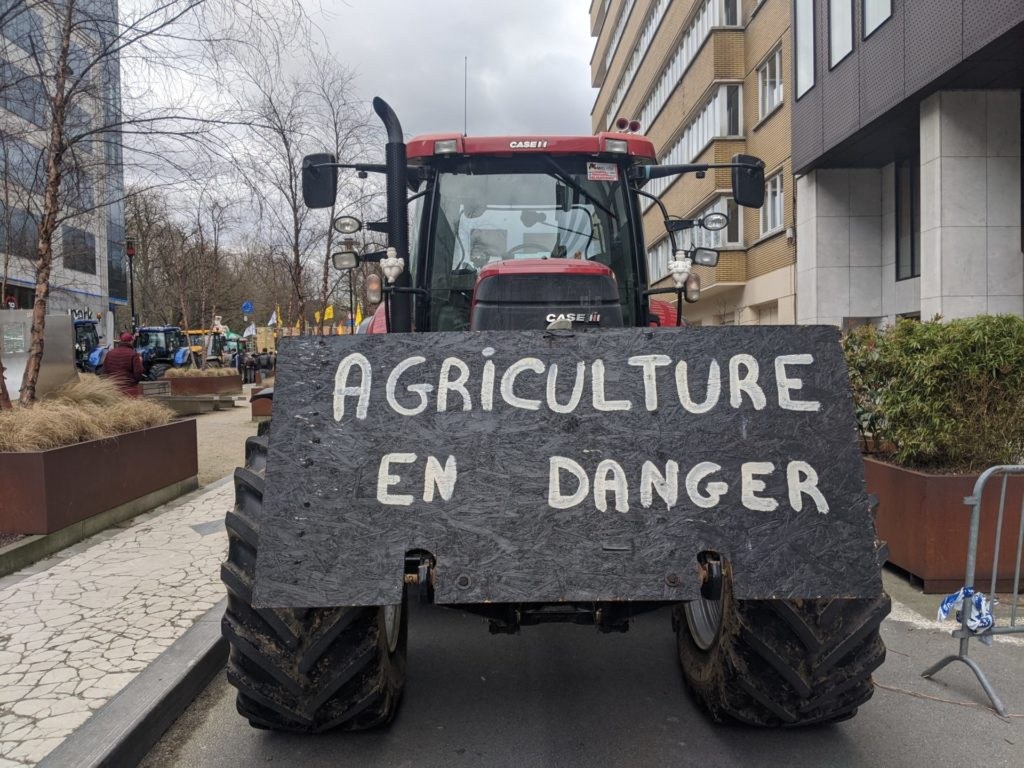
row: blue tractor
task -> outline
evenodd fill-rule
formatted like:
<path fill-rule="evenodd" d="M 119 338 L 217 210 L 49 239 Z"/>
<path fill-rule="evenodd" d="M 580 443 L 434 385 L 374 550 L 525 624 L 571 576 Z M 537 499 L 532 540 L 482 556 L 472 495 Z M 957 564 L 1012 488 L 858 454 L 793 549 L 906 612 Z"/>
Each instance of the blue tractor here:
<path fill-rule="evenodd" d="M 187 335 L 177 326 L 148 326 L 137 329 L 135 348 L 142 358 L 146 379 L 152 381 L 160 379 L 168 369 L 184 367 L 190 363 L 190 348 Z"/>
<path fill-rule="evenodd" d="M 74 355 L 76 368 L 81 372 L 94 373 L 101 367 L 108 348 L 100 344 L 100 336 L 98 332 L 98 319 L 75 319 L 73 323 L 74 335 Z"/>

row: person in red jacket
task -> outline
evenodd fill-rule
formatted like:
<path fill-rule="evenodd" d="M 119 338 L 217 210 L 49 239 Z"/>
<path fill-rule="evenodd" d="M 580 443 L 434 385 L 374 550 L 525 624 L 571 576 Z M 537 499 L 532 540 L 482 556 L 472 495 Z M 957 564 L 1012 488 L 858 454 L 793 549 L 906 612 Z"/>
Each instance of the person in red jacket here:
<path fill-rule="evenodd" d="M 120 335 L 119 343 L 107 353 L 102 365 L 101 375 L 116 380 L 118 387 L 123 391 L 130 391 L 142 380 L 144 373 L 142 359 L 133 346 L 133 335 L 126 332 Z"/>

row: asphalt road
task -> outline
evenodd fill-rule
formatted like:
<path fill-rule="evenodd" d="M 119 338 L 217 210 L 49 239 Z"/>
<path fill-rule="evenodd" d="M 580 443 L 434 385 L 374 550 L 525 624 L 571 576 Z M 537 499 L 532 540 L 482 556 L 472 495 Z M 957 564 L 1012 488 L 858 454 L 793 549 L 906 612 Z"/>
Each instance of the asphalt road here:
<path fill-rule="evenodd" d="M 1024 766 L 1024 714 L 1003 721 L 987 708 L 981 691 L 963 664 L 946 669 L 935 682 L 919 679 L 918 672 L 956 647 L 950 636 L 921 624 L 887 621 L 882 629 L 890 654 L 875 679 L 883 686 L 854 719 L 832 726 L 785 731 L 764 731 L 712 724 L 686 692 L 677 667 L 668 613 L 663 611 L 640 617 L 627 635 L 602 635 L 589 627 L 554 625 L 525 628 L 519 636 L 490 636 L 482 619 L 434 607 L 416 607 L 410 618 L 409 672 L 404 700 L 395 722 L 387 729 L 366 733 L 299 737 L 254 730 L 234 710 L 234 691 L 220 675 L 166 735 L 142 764 L 145 768 L 177 768 L 247 766 L 376 766 L 429 768 L 433 766 L 808 766 Z M 1024 713 L 1024 645 L 1001 644 L 975 652 L 1012 713 Z"/>

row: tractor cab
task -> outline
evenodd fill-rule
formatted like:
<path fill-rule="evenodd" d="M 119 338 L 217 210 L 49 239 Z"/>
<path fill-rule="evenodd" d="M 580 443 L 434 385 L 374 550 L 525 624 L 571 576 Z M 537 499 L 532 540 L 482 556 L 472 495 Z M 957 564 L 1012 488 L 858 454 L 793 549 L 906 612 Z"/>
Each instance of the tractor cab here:
<path fill-rule="evenodd" d="M 94 372 L 101 365 L 106 349 L 100 345 L 100 336 L 98 332 L 98 321 L 94 319 L 77 319 L 73 321 L 74 333 L 74 354 L 76 368 L 82 372 Z"/>
<path fill-rule="evenodd" d="M 416 307 L 415 328 L 441 331 L 545 328 L 551 316 L 602 326 L 636 325 L 642 311 L 638 286 L 646 287 L 646 261 L 627 184 L 621 183 L 638 155 L 612 156 L 608 153 L 572 151 L 579 139 L 570 139 L 565 154 L 480 154 L 472 139 L 463 140 L 464 154 L 413 154 L 409 163 L 422 170 L 415 191 L 424 193 L 411 212 L 414 237 L 410 254 L 413 284 L 425 291 Z M 412 153 L 433 149 L 429 140 L 410 143 Z M 523 144 L 559 147 L 562 141 L 533 139 Z M 599 150 L 599 139 L 594 136 L 592 149 Z M 636 142 L 641 153 L 647 148 Z"/>
<path fill-rule="evenodd" d="M 229 349 L 227 338 L 223 330 L 189 329 L 187 334 L 190 352 L 196 364 L 215 367 L 221 367 L 225 351 Z"/>
<path fill-rule="evenodd" d="M 304 160 L 303 191 L 309 207 L 327 207 L 334 202 L 338 167 L 388 173 L 388 222 L 369 223 L 368 229 L 388 233 L 389 249 L 370 253 L 352 245 L 363 223 L 346 215 L 333 223 L 351 249 L 334 255 L 335 267 L 351 268 L 362 262 L 379 262 L 387 280 L 378 314 L 383 322 L 373 322 L 369 331 L 439 331 L 540 329 L 577 326 L 628 327 L 683 323 L 682 304 L 699 299 L 700 279 L 695 266 L 715 267 L 719 257 L 715 250 L 683 247 L 682 232 L 692 228 L 722 229 L 729 221 L 721 212 L 695 220 L 671 217 L 659 199 L 642 188 L 652 179 L 724 168 L 732 169 L 733 195 L 739 205 L 760 207 L 764 193 L 763 163 L 757 158 L 738 154 L 730 163 L 657 165 L 652 141 L 633 133 L 604 132 L 594 136 L 533 136 L 471 137 L 458 134 L 428 135 L 403 142 L 396 116 L 382 100 L 374 103 L 389 132 L 386 166 L 339 164 L 332 155 L 311 155 Z M 645 197 L 660 207 L 674 254 L 669 285 L 650 288 L 643 226 Z M 674 294 L 674 306 L 658 298 L 661 294 Z"/>
<path fill-rule="evenodd" d="M 190 349 L 187 335 L 178 326 L 154 326 L 138 328 L 135 347 L 142 359 L 147 380 L 156 380 L 162 377 L 167 370 L 173 367 L 182 367 L 188 364 L 190 356 Z"/>

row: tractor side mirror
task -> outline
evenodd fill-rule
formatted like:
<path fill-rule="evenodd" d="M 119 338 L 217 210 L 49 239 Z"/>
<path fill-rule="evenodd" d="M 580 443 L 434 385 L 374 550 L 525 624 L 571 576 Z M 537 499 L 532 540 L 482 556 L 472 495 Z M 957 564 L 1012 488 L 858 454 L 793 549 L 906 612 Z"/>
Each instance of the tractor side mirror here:
<path fill-rule="evenodd" d="M 340 270 L 351 270 L 358 266 L 359 262 L 359 257 L 357 253 L 353 251 L 343 251 L 332 254 L 332 263 L 335 269 Z"/>
<path fill-rule="evenodd" d="M 749 155 L 738 154 L 732 157 L 732 180 L 733 196 L 737 204 L 745 207 L 758 208 L 763 207 L 765 191 L 764 162 L 760 159 Z"/>
<path fill-rule="evenodd" d="M 308 155 L 303 159 L 302 168 L 302 188 L 303 200 L 307 207 L 317 209 L 328 208 L 334 205 L 336 198 L 336 189 L 338 169 L 331 164 L 336 163 L 336 156 L 326 153 Z"/>

